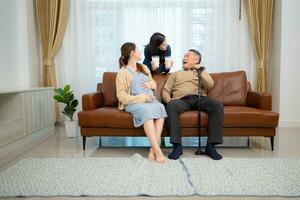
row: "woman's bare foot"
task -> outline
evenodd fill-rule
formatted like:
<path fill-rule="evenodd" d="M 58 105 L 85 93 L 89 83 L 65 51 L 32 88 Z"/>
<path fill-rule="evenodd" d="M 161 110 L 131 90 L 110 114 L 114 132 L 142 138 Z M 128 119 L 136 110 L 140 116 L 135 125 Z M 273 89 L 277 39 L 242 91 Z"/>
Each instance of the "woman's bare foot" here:
<path fill-rule="evenodd" d="M 148 158 L 148 159 L 153 161 L 154 159 L 155 161 L 155 155 L 153 150 L 152 147 L 151 147 L 149 151 Z"/>
<path fill-rule="evenodd" d="M 161 149 L 160 148 L 156 150 L 154 150 L 155 157 L 157 162 L 161 163 L 165 163 L 166 162 L 166 158 L 165 158 Z"/>

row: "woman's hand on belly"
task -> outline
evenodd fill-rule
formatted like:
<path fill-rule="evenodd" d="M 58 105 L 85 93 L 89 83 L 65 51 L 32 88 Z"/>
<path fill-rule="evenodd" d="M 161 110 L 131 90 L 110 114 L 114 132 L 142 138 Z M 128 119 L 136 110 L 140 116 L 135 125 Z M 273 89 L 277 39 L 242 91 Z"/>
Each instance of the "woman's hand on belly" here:
<path fill-rule="evenodd" d="M 148 82 L 142 83 L 141 86 L 142 87 L 145 89 L 151 89 L 151 82 L 150 81 Z"/>
<path fill-rule="evenodd" d="M 146 99 L 147 104 L 148 103 L 152 103 L 154 101 L 155 97 L 153 96 L 145 95 L 147 96 Z"/>

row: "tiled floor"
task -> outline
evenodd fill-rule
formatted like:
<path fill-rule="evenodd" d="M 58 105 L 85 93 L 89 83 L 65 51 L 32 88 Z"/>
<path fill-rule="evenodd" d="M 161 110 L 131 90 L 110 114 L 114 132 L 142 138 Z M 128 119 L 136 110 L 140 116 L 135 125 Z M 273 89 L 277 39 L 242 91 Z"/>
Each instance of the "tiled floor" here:
<path fill-rule="evenodd" d="M 98 148 L 98 139 L 95 137 L 87 139 L 87 148 L 85 152 L 82 151 L 82 142 L 81 137 L 75 138 L 66 138 L 65 136 L 64 127 L 56 127 L 56 134 L 31 150 L 25 153 L 19 158 L 3 167 L 0 170 L 2 170 L 10 166 L 22 158 L 33 157 L 128 157 L 135 153 L 138 153 L 144 156 L 147 156 L 147 148 L 139 147 L 128 147 L 124 148 L 114 147 L 106 147 Z M 277 135 L 275 138 L 275 149 L 272 153 L 270 149 L 270 143 L 269 138 L 257 137 L 252 137 L 250 140 L 251 148 L 219 148 L 219 152 L 225 157 L 300 157 L 300 128 L 279 128 Z M 187 199 L 191 200 L 196 199 L 220 199 L 224 200 L 237 199 L 285 199 L 287 198 L 280 198 L 270 197 L 266 198 L 256 197 L 201 197 L 195 196 L 193 197 L 184 197 L 180 198 L 170 197 L 159 198 L 149 197 L 132 197 L 128 198 L 112 197 L 107 197 L 103 198 L 97 197 L 80 197 L 76 198 L 68 197 L 38 198 L 25 198 L 28 199 L 47 199 L 56 200 L 83 199 L 92 200 L 99 199 L 103 200 L 118 199 L 171 199 Z M 184 157 L 195 157 L 194 152 L 197 149 L 188 147 L 184 149 Z M 163 150 L 166 155 L 171 151 L 170 147 Z M 18 198 L 9 198 L 12 199 L 20 199 Z M 297 197 L 292 199 L 298 199 Z"/>

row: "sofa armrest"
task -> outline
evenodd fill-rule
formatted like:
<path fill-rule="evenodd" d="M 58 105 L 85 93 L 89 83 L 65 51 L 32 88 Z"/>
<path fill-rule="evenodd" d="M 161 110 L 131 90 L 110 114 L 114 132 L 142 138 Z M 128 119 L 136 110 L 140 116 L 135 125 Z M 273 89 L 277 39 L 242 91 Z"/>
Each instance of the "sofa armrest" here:
<path fill-rule="evenodd" d="M 247 105 L 251 107 L 254 107 L 259 109 L 268 110 L 272 110 L 272 95 L 269 93 L 260 93 L 252 91 L 248 91 L 247 98 Z"/>
<path fill-rule="evenodd" d="M 103 106 L 103 104 L 102 93 L 98 91 L 97 92 L 85 94 L 82 97 L 82 105 L 83 111 L 91 110 L 99 108 Z"/>

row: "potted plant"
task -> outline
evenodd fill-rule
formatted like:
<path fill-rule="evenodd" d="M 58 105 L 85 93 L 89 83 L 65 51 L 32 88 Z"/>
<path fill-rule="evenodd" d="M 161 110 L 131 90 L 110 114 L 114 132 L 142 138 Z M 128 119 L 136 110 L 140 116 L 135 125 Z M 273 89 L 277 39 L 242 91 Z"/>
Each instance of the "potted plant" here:
<path fill-rule="evenodd" d="M 62 90 L 62 88 L 58 88 L 54 90 L 55 92 L 54 98 L 57 102 L 65 104 L 64 110 L 61 112 L 68 117 L 64 123 L 65 123 L 65 125 L 66 133 L 67 137 L 77 137 L 77 122 L 73 120 L 73 116 L 76 110 L 76 108 L 78 105 L 78 101 L 79 100 L 75 99 L 73 92 L 70 87 L 70 85 L 66 85 Z"/>

